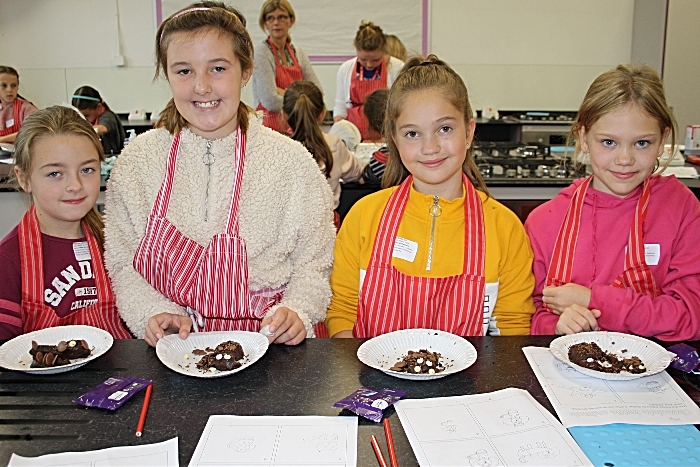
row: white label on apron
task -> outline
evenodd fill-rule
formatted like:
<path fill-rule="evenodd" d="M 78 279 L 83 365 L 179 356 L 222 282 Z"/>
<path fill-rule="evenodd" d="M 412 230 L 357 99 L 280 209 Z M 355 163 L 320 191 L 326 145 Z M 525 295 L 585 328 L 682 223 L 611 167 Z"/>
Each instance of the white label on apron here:
<path fill-rule="evenodd" d="M 366 270 L 362 269 L 360 269 L 359 286 L 359 290 L 361 293 L 366 274 Z"/>
<path fill-rule="evenodd" d="M 84 242 L 73 242 L 73 248 L 74 254 L 77 261 L 83 261 L 91 259 L 91 257 L 88 244 L 85 240 Z"/>
<path fill-rule="evenodd" d="M 496 322 L 495 318 L 492 318 L 494 309 L 497 301 L 500 281 L 493 283 L 485 283 L 484 300 L 484 306 L 483 325 L 484 335 L 500 335 L 500 331 L 496 326 Z"/>
<path fill-rule="evenodd" d="M 648 266 L 654 265 L 658 265 L 660 258 L 660 244 L 645 244 L 645 261 Z"/>
<path fill-rule="evenodd" d="M 6 128 L 8 129 L 14 125 L 14 118 L 6 120 L 5 125 Z"/>
<path fill-rule="evenodd" d="M 418 247 L 418 243 L 401 237 L 396 236 L 394 248 L 392 254 L 393 257 L 405 260 L 410 262 L 414 261 L 417 251 Z"/>

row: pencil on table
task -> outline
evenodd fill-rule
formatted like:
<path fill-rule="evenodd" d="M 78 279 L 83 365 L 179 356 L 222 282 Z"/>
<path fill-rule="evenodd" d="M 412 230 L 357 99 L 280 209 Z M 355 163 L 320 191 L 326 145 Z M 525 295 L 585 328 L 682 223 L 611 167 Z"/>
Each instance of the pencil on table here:
<path fill-rule="evenodd" d="M 384 458 L 375 436 L 371 434 L 370 439 L 371 443 L 380 466 L 381 467 L 389 467 L 386 462 Z"/>
<path fill-rule="evenodd" d="M 398 467 L 398 463 L 397 461 L 395 449 L 390 423 L 388 418 L 383 419 L 383 423 L 390 461 L 392 467 Z"/>
<path fill-rule="evenodd" d="M 138 423 L 136 430 L 136 436 L 139 437 L 142 435 L 145 423 L 146 416 L 148 411 L 150 400 L 153 386 L 153 382 L 147 387 L 143 404 Z"/>

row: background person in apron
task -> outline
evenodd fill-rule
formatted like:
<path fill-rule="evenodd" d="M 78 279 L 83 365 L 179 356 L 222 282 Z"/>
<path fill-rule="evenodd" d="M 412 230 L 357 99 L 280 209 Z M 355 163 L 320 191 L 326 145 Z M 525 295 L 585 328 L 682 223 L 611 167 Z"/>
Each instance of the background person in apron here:
<path fill-rule="evenodd" d="M 269 36 L 255 48 L 255 62 L 253 74 L 253 86 L 254 108 L 263 111 L 263 125 L 280 132 L 287 132 L 288 127 L 280 118 L 284 92 L 293 82 L 300 80 L 310 80 L 322 91 L 322 87 L 305 52 L 298 45 L 292 45 L 289 31 L 295 22 L 296 18 L 293 8 L 287 0 L 266 0 L 262 6 L 259 19 L 259 25 Z"/>
<path fill-rule="evenodd" d="M 534 210 L 527 219 L 526 226 L 535 254 L 534 271 L 537 282 L 534 296 L 538 311 L 533 318 L 532 332 L 536 334 L 567 334 L 600 329 L 629 333 L 671 341 L 700 340 L 700 214 L 700 203 L 689 189 L 675 178 L 656 175 L 665 142 L 671 133 L 672 148 L 676 144 L 675 120 L 666 101 L 662 83 L 655 71 L 647 66 L 620 65 L 598 77 L 589 88 L 572 127 L 571 135 L 576 141 L 576 151 L 589 155 L 594 175 L 586 179 L 577 180 L 553 199 Z"/>
<path fill-rule="evenodd" d="M 329 279 L 335 230 L 332 223 L 332 194 L 314 159 L 300 144 L 259 124 L 253 110 L 240 101 L 241 90 L 251 76 L 253 65 L 253 45 L 237 11 L 222 4 L 194 4 L 178 12 L 162 23 L 156 36 L 157 72 L 163 71 L 173 94 L 154 130 L 140 135 L 124 150 L 111 173 L 106 200 L 106 263 L 112 278 L 121 314 L 133 333 L 153 345 L 165 334 L 176 332 L 185 339 L 193 326 L 198 331 L 227 330 L 257 331 L 269 323 L 273 343 L 297 344 L 312 334 L 314 324 L 324 319 L 330 295 Z"/>
<path fill-rule="evenodd" d="M 377 139 L 378 135 L 369 131 L 367 121 L 362 111 L 365 98 L 377 89 L 390 88 L 404 65 L 402 61 L 385 53 L 384 49 L 386 40 L 381 28 L 371 22 L 362 22 L 354 39 L 354 45 L 357 51 L 357 57 L 344 62 L 338 69 L 336 83 L 336 95 L 333 116 L 335 121 L 346 119 L 356 125 L 360 131 L 363 140 L 368 139 Z"/>
<path fill-rule="evenodd" d="M 25 119 L 37 110 L 36 106 L 18 96 L 19 84 L 19 75 L 16 69 L 8 66 L 0 66 L 0 142 L 5 143 L 14 143 L 16 135 Z"/>
<path fill-rule="evenodd" d="M 119 118 L 109 107 L 97 90 L 89 86 L 82 86 L 75 91 L 72 97 L 72 105 L 77 108 L 81 112 L 88 122 L 90 122 L 100 138 L 104 149 L 105 154 L 120 154 L 123 148 L 126 134 Z"/>
<path fill-rule="evenodd" d="M 461 78 L 447 65 L 432 54 L 426 60 L 419 57 L 409 60 L 389 92 L 386 129 L 389 157 L 383 181 L 385 189 L 360 199 L 348 213 L 337 237 L 331 283 L 333 294 L 326 322 L 331 337 L 371 337 L 396 330 L 412 328 L 434 328 L 460 335 L 527 335 L 535 308 L 531 296 L 535 280 L 531 272 L 532 254 L 523 226 L 513 212 L 490 197 L 471 154 L 475 123 L 466 88 Z"/>
<path fill-rule="evenodd" d="M 15 173 L 22 190 L 31 195 L 33 203 L 18 225 L 0 243 L 0 339 L 7 339 L 35 330 L 64 325 L 88 325 L 101 328 L 117 339 L 131 337 L 119 317 L 109 279 L 103 264 L 103 225 L 101 216 L 94 207 L 100 191 L 100 161 L 104 159 L 101 145 L 92 127 L 74 109 L 56 106 L 36 112 L 25 121 L 17 136 Z"/>

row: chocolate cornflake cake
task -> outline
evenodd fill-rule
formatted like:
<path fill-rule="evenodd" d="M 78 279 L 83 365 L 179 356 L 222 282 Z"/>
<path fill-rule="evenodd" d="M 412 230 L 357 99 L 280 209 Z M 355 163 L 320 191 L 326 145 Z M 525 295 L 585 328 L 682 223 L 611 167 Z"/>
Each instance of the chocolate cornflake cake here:
<path fill-rule="evenodd" d="M 624 358 L 612 353 L 603 350 L 594 342 L 585 342 L 571 346 L 568 352 L 569 360 L 575 364 L 585 368 L 606 373 L 619 373 L 623 371 L 634 374 L 639 374 L 648 371 L 639 357 L 635 356 Z M 627 352 L 624 349 L 622 353 Z"/>
<path fill-rule="evenodd" d="M 400 372 L 418 374 L 432 374 L 439 373 L 445 370 L 444 366 L 440 361 L 441 354 L 436 352 L 431 352 L 425 349 L 422 349 L 418 351 L 408 351 L 407 355 L 405 356 L 390 368 L 390 370 Z"/>
<path fill-rule="evenodd" d="M 85 340 L 73 339 L 75 340 L 62 341 L 55 345 L 39 345 L 36 341 L 32 341 L 32 347 L 29 352 L 33 357 L 31 368 L 42 368 L 60 366 L 69 364 L 73 359 L 84 358 L 90 356 L 92 352 L 88 344 Z"/>
<path fill-rule="evenodd" d="M 202 355 L 202 358 L 196 363 L 197 368 L 204 372 L 213 371 L 213 369 L 221 371 L 227 371 L 235 369 L 241 366 L 244 358 L 244 353 L 241 345 L 234 341 L 227 341 L 220 344 L 214 349 L 208 347 L 204 350 L 198 349 L 194 349 L 192 353 L 196 355 Z"/>

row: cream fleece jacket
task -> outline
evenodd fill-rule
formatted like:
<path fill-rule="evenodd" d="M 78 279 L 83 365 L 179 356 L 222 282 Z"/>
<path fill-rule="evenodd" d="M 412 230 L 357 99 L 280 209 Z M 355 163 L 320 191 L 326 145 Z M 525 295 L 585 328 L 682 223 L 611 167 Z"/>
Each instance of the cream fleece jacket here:
<path fill-rule="evenodd" d="M 331 294 L 329 283 L 335 234 L 332 211 L 333 195 L 315 161 L 302 145 L 261 125 L 251 116 L 248 130 L 240 206 L 240 236 L 246 241 L 250 291 L 287 284 L 282 302 L 270 309 L 266 316 L 271 316 L 278 307 L 285 306 L 297 312 L 304 323 L 308 336 L 313 337 L 313 324 L 324 320 Z M 111 173 L 106 194 L 105 213 L 105 262 L 112 281 L 120 314 L 131 331 L 139 338 L 144 338 L 146 323 L 151 316 L 163 312 L 185 315 L 185 309 L 158 292 L 132 267 L 133 256 L 146 229 L 146 223 L 156 196 L 164 178 L 166 161 L 173 137 L 166 129 L 156 129 L 138 136 L 118 158 Z M 233 188 L 235 133 L 212 142 L 211 152 L 215 159 L 208 178 L 206 165 L 202 161 L 207 141 L 186 129 L 182 134 L 171 200 L 167 218 L 185 235 L 202 245 L 207 245 L 212 237 L 224 230 Z M 208 221 L 203 217 L 208 204 Z M 206 186 L 209 177 L 208 198 Z"/>

